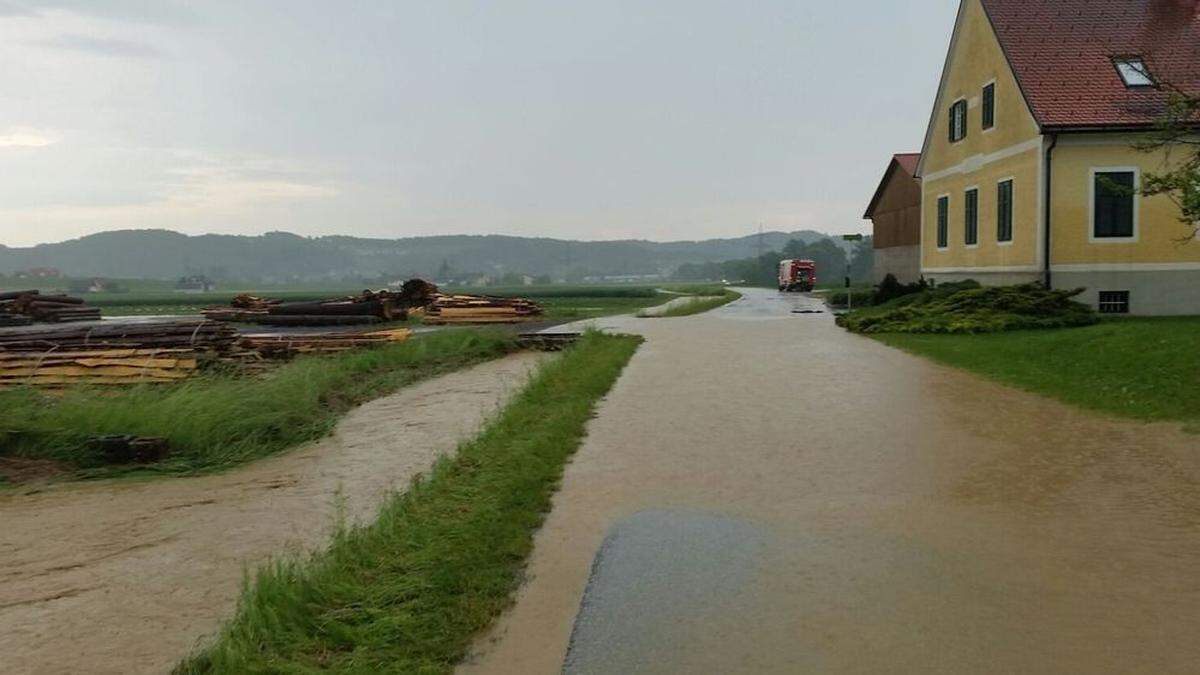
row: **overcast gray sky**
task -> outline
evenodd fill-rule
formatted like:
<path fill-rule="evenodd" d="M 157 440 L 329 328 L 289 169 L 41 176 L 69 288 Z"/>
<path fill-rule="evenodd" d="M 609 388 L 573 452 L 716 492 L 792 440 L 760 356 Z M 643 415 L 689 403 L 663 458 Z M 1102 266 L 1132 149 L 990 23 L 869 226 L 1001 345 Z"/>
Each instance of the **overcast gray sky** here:
<path fill-rule="evenodd" d="M 919 150 L 958 0 L 804 2 L 799 0 L 643 0 L 344 1 L 316 0 L 0 0 L 0 242 L 11 246 L 62 240 L 106 229 L 162 227 L 190 233 L 259 233 L 270 230 L 389 237 L 455 233 L 493 233 L 585 239 L 693 239 L 748 234 L 760 223 L 769 229 L 864 230 L 860 217 L 891 152 Z"/>

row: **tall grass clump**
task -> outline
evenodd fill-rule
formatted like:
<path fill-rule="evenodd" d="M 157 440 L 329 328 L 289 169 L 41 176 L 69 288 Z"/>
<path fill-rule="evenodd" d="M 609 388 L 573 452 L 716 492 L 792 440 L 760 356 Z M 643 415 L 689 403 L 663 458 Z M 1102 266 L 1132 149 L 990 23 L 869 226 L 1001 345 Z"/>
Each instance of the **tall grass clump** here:
<path fill-rule="evenodd" d="M 97 387 L 74 387 L 57 396 L 28 389 L 0 392 L 0 454 L 57 460 L 82 469 L 100 467 L 104 460 L 89 449 L 88 438 L 115 433 L 166 438 L 171 450 L 171 458 L 154 468 L 161 471 L 182 472 L 221 468 L 255 459 L 328 433 L 342 414 L 356 405 L 416 381 L 499 356 L 515 348 L 511 338 L 493 332 L 447 331 L 420 337 L 398 344 L 331 355 L 301 357 L 260 377 L 208 373 L 174 385 L 144 385 L 118 391 Z"/>
<path fill-rule="evenodd" d="M 545 517 L 565 464 L 581 442 L 597 401 L 609 390 L 639 344 L 638 338 L 589 334 L 558 359 L 544 366 L 527 386 L 477 438 L 461 446 L 455 456 L 441 459 L 431 473 L 385 505 L 374 523 L 340 532 L 328 549 L 305 560 L 282 561 L 263 568 L 245 588 L 236 615 L 211 646 L 178 666 L 178 674 L 224 673 L 449 673 L 464 656 L 473 638 L 510 604 L 536 532 Z"/>

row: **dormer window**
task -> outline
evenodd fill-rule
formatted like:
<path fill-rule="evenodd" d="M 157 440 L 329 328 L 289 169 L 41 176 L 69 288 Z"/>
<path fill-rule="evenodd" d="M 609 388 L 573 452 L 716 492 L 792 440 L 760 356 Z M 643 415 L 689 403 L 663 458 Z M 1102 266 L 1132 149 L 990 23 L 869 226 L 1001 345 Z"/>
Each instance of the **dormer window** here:
<path fill-rule="evenodd" d="M 1142 58 L 1134 56 L 1135 57 L 1119 57 L 1114 59 L 1114 64 L 1123 82 L 1127 88 L 1155 87 L 1155 82 Z"/>

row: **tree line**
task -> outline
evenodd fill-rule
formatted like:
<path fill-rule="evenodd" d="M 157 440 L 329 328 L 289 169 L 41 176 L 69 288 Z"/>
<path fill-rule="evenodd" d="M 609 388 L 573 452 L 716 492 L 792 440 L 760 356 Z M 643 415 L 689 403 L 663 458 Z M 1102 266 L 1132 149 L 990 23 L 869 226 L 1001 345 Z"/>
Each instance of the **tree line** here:
<path fill-rule="evenodd" d="M 673 276 L 680 281 L 723 281 L 770 287 L 776 285 L 780 261 L 790 259 L 813 260 L 816 264 L 819 285 L 841 284 L 846 274 L 846 266 L 849 259 L 851 280 L 855 282 L 869 282 L 872 276 L 873 260 L 873 245 L 871 236 L 866 236 L 863 241 L 858 242 L 850 255 L 832 239 L 823 239 L 808 243 L 798 239 L 789 240 L 781 250 L 768 252 L 758 256 L 721 262 L 689 263 L 680 266 Z"/>

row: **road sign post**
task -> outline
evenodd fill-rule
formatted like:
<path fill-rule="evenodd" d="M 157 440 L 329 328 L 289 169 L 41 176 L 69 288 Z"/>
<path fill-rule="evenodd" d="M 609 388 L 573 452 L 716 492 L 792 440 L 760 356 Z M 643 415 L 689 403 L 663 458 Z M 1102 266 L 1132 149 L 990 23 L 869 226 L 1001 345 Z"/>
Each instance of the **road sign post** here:
<path fill-rule="evenodd" d="M 845 279 L 845 286 L 847 294 L 847 312 L 852 311 L 851 269 L 851 259 L 847 256 Z M 851 242 L 861 242 L 865 237 L 861 234 L 847 234 L 842 237 L 844 241 Z"/>

